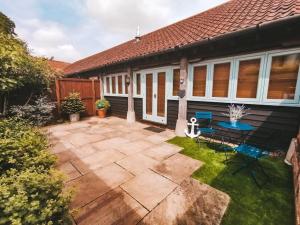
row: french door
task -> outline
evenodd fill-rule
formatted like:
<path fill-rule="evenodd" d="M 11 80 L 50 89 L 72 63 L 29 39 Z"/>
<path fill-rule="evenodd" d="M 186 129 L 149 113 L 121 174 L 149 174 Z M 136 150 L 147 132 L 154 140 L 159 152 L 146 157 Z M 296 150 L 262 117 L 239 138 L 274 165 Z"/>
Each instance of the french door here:
<path fill-rule="evenodd" d="M 145 72 L 143 75 L 143 82 L 142 82 L 144 94 L 143 92 L 143 119 L 158 123 L 166 124 L 166 88 L 166 71 L 161 70 L 163 71 L 149 72 Z"/>

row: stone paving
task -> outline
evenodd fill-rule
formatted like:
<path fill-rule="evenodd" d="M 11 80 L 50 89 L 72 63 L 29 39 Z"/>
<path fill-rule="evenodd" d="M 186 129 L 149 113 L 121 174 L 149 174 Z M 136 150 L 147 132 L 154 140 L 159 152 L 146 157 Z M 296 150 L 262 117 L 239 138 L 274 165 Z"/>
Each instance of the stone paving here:
<path fill-rule="evenodd" d="M 126 224 L 130 225 L 139 224 L 147 225 L 204 224 L 220 224 L 223 215 L 229 203 L 228 195 L 195 180 L 190 177 L 193 172 L 202 166 L 202 162 L 180 154 L 181 149 L 177 146 L 164 142 L 174 136 L 174 132 L 167 129 L 159 134 L 143 129 L 149 125 L 138 123 L 128 125 L 126 120 L 115 117 L 100 119 L 95 116 L 82 121 L 70 124 L 64 124 L 48 127 L 47 132 L 52 145 L 51 150 L 58 158 L 57 167 L 66 174 L 67 178 L 65 186 L 73 188 L 75 193 L 71 206 L 73 213 L 74 223 L 78 225 L 97 225 Z"/>

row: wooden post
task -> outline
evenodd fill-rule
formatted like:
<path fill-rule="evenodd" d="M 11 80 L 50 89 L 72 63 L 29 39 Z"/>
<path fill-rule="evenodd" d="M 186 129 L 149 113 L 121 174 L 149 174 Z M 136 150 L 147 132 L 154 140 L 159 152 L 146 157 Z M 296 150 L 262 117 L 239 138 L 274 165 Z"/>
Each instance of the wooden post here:
<path fill-rule="evenodd" d="M 95 103 L 96 99 L 95 86 L 95 80 L 94 79 L 90 80 L 92 81 L 92 89 L 93 97 L 92 95 L 93 107 L 93 114 L 96 115 L 96 108 Z"/>
<path fill-rule="evenodd" d="M 127 122 L 130 123 L 134 123 L 135 121 L 134 101 L 133 96 L 133 75 L 132 68 L 130 67 L 128 67 L 127 72 L 127 76 L 129 77 L 130 83 L 129 81 L 128 96 L 128 105 L 127 118 Z"/>
<path fill-rule="evenodd" d="M 187 90 L 188 70 L 188 62 L 186 57 L 182 57 L 180 61 L 180 89 L 178 109 L 178 119 L 177 119 L 175 132 L 177 136 L 184 137 L 185 135 L 184 130 L 187 129 Z"/>
<path fill-rule="evenodd" d="M 57 104 L 58 112 L 60 112 L 61 99 L 59 98 L 61 98 L 60 95 L 60 86 L 59 79 L 55 79 L 55 88 L 56 92 Z"/>
<path fill-rule="evenodd" d="M 100 99 L 103 99 L 104 97 L 104 84 L 103 79 L 104 79 L 102 75 L 99 75 L 99 79 L 100 89 Z"/>

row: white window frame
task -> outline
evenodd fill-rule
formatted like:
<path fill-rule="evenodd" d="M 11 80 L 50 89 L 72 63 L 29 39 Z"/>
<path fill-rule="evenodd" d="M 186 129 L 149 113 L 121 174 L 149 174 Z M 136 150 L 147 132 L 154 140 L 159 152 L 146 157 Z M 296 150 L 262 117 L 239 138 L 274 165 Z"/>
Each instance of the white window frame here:
<path fill-rule="evenodd" d="M 209 97 L 210 92 L 211 80 L 210 81 L 211 75 L 210 77 L 211 66 L 209 63 L 205 62 L 198 63 L 190 65 L 188 71 L 190 75 L 188 78 L 188 87 L 189 95 L 192 100 L 201 100 L 210 99 L 210 95 Z M 193 83 L 194 77 L 194 69 L 195 67 L 199 67 L 202 66 L 206 66 L 207 68 L 206 79 L 205 96 L 193 96 L 193 89 L 194 81 Z"/>
<path fill-rule="evenodd" d="M 208 97 L 212 99 L 213 100 L 221 101 L 226 100 L 232 100 L 233 98 L 233 75 L 235 63 L 234 58 L 230 57 L 230 58 L 221 59 L 212 61 L 210 65 L 210 82 L 208 83 L 209 85 L 209 92 Z M 226 97 L 214 97 L 212 96 L 213 90 L 213 84 L 214 70 L 214 66 L 217 64 L 222 64 L 224 63 L 230 63 L 230 69 L 228 89 L 228 96 Z"/>
<path fill-rule="evenodd" d="M 235 64 L 234 62 L 233 82 L 232 90 L 233 92 L 233 100 L 235 101 L 239 101 L 247 103 L 251 103 L 251 102 L 255 103 L 260 101 L 262 97 L 262 92 L 261 90 L 263 89 L 264 77 L 263 77 L 265 69 L 265 63 L 266 59 L 265 54 L 248 54 L 250 55 L 246 55 L 234 58 Z M 256 59 L 260 59 L 260 67 L 259 71 L 257 87 L 256 98 L 238 98 L 237 95 L 238 82 L 239 68 L 240 62 L 243 61 L 253 60 Z"/>
<path fill-rule="evenodd" d="M 138 72 L 134 72 L 133 75 L 133 97 L 136 98 L 140 98 L 144 97 L 142 95 L 142 75 L 141 71 L 136 71 Z M 138 96 L 137 91 L 137 80 L 136 75 L 139 74 L 140 74 L 140 93 Z"/>
<path fill-rule="evenodd" d="M 263 103 L 268 103 L 287 104 L 299 104 L 300 102 L 300 64 L 299 66 L 297 80 L 295 92 L 295 98 L 293 99 L 269 99 L 267 98 L 269 86 L 269 82 L 271 70 L 272 62 L 272 58 L 277 56 L 281 56 L 295 54 L 299 53 L 300 55 L 300 49 L 293 49 L 295 50 L 278 51 L 269 53 L 267 56 L 267 65 L 266 70 L 265 83 L 264 85 L 265 87 L 263 95 Z"/>
<path fill-rule="evenodd" d="M 105 75 L 104 78 L 104 95 L 107 96 L 125 97 L 129 96 L 127 95 L 129 94 L 125 94 L 125 86 L 126 78 L 125 80 L 126 73 L 119 73 L 117 74 L 113 74 Z M 118 77 L 121 76 L 122 76 L 122 84 L 123 88 L 122 89 L 122 93 L 118 93 Z M 115 77 L 115 87 L 116 93 L 112 93 L 112 77 Z M 106 83 L 106 78 L 109 77 L 109 81 L 110 93 L 107 92 Z"/>
<path fill-rule="evenodd" d="M 180 66 L 173 66 L 171 67 L 170 68 L 170 75 L 166 78 L 169 78 L 169 83 L 170 88 L 169 88 L 167 98 L 170 100 L 178 100 L 179 98 L 179 96 L 177 95 L 173 95 L 173 85 L 174 71 L 175 69 L 179 69 L 180 71 Z"/>

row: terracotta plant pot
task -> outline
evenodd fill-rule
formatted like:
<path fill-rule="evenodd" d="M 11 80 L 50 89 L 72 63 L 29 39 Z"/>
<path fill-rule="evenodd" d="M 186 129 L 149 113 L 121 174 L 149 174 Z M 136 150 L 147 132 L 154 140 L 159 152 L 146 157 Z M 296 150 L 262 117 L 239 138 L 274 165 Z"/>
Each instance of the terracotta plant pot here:
<path fill-rule="evenodd" d="M 98 110 L 98 114 L 99 118 L 105 118 L 106 116 L 106 109 L 98 109 L 97 112 Z"/>

